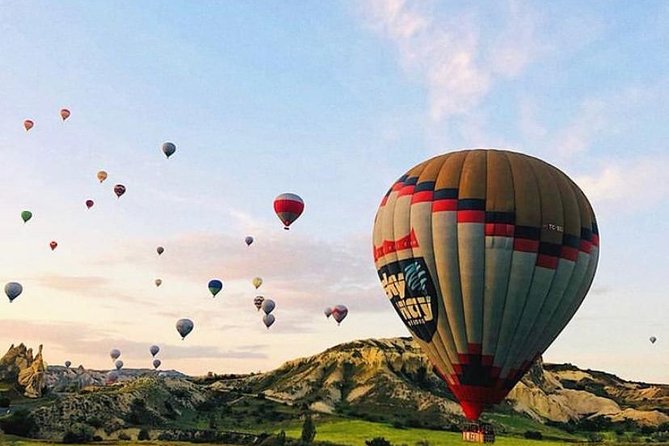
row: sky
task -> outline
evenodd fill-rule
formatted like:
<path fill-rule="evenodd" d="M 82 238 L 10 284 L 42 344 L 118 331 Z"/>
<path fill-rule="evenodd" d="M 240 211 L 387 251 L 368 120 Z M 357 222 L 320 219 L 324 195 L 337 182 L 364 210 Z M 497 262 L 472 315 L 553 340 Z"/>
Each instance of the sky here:
<path fill-rule="evenodd" d="M 126 367 L 150 367 L 149 345 L 160 344 L 163 368 L 196 374 L 267 371 L 290 359 L 315 354 L 335 344 L 360 338 L 409 336 L 378 283 L 371 253 L 371 230 L 376 209 L 387 188 L 410 167 L 432 156 L 463 148 L 498 147 L 538 156 L 568 173 L 587 194 L 597 215 L 601 237 L 600 263 L 591 291 L 569 325 L 544 355 L 544 360 L 611 372 L 628 379 L 669 383 L 669 303 L 666 289 L 669 206 L 669 124 L 669 5 L 665 2 L 571 2 L 353 1 L 222 2 L 69 2 L 3 1 L 0 7 L 0 154 L 0 282 L 21 281 L 25 292 L 12 303 L 0 301 L 0 347 L 23 342 L 33 347 L 44 343 L 46 362 L 110 368 L 109 349 L 119 348 Z M 273 199 L 282 192 L 297 192 L 306 202 L 305 212 L 289 231 L 284 231 L 272 208 Z M 260 293 L 276 301 L 276 323 L 267 331 L 251 302 L 257 293 L 250 282 L 255 275 L 264 278 Z M 322 315 L 324 307 L 345 303 L 350 313 L 340 327 Z M 182 316 L 194 320 L 196 329 L 182 342 L 174 327 Z M 225 290 L 212 299 L 206 284 L 212 277 L 224 280 Z M 174 141 L 178 151 L 168 161 L 159 149 L 164 141 Z M 128 189 L 118 200 L 111 189 L 120 182 Z M 19 216 L 27 208 L 35 215 L 26 225 Z M 105 169 L 110 177 L 99 184 L 96 171 Z M 72 116 L 63 123 L 58 114 L 65 106 Z M 24 118 L 36 122 L 30 133 L 23 129 Z M 246 234 L 257 239 L 250 248 L 243 243 Z M 89 198 L 96 204 L 88 211 L 83 203 Z M 159 244 L 166 248 L 161 257 L 154 251 Z"/>

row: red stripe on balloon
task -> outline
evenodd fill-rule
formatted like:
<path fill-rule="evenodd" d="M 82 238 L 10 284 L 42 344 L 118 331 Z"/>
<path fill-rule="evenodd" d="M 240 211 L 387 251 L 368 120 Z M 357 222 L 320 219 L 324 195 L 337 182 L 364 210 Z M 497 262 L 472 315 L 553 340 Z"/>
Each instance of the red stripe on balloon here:
<path fill-rule="evenodd" d="M 437 200 L 433 201 L 432 206 L 432 212 L 456 211 L 457 211 L 457 205 L 458 199 L 443 199 L 441 200 Z"/>
<path fill-rule="evenodd" d="M 559 261 L 558 257 L 543 254 L 539 254 L 537 258 L 536 265 L 542 267 L 552 269 L 556 269 Z"/>
<path fill-rule="evenodd" d="M 486 223 L 485 228 L 485 236 L 494 236 L 513 237 L 514 233 L 514 225 L 510 224 L 496 223 Z"/>
<path fill-rule="evenodd" d="M 418 203 L 429 202 L 433 200 L 433 191 L 420 191 L 413 194 L 411 202 L 413 204 Z"/>
<path fill-rule="evenodd" d="M 538 251 L 539 245 L 539 241 L 535 240 L 523 239 L 515 239 L 514 242 L 514 248 L 513 246 L 514 251 L 529 252 L 533 253 Z"/>
<path fill-rule="evenodd" d="M 459 210 L 457 213 L 457 223 L 485 223 L 485 211 L 477 210 Z"/>
<path fill-rule="evenodd" d="M 291 213 L 296 214 L 299 216 L 302 212 L 304 208 L 304 204 L 301 202 L 293 200 L 282 199 L 274 201 L 274 206 L 275 212 L 280 213 Z"/>

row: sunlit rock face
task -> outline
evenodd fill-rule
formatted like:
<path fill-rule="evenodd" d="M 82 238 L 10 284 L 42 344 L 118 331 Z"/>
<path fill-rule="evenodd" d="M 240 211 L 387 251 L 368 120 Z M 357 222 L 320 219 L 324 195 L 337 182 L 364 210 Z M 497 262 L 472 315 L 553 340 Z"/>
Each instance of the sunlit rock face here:
<path fill-rule="evenodd" d="M 42 352 L 43 346 L 40 345 L 37 355 L 33 357 L 33 351 L 22 343 L 17 346 L 12 345 L 7 352 L 0 360 L 0 380 L 7 382 L 15 382 L 24 388 L 24 396 L 31 398 L 37 398 L 41 397 L 46 386 L 45 378 L 47 366 L 43 358 Z"/>

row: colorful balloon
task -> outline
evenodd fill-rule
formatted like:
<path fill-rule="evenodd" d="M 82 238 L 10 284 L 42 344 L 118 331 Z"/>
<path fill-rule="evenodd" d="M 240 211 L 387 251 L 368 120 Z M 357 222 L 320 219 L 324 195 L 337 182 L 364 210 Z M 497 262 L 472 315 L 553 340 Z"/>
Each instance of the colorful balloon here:
<path fill-rule="evenodd" d="M 269 314 L 274 310 L 276 305 L 274 301 L 270 299 L 266 299 L 262 302 L 261 307 L 262 309 L 265 314 Z"/>
<path fill-rule="evenodd" d="M 161 365 L 161 360 L 159 359 L 154 359 L 152 364 L 153 364 L 154 369 L 158 369 Z"/>
<path fill-rule="evenodd" d="M 324 313 L 327 319 L 328 318 L 332 315 L 333 310 L 332 307 L 327 307 L 324 309 Z"/>
<path fill-rule="evenodd" d="M 156 250 L 158 254 L 158 255 L 162 255 L 163 251 L 164 253 L 164 248 L 162 246 L 158 246 L 156 249 Z"/>
<path fill-rule="evenodd" d="M 25 223 L 31 219 L 33 215 L 32 212 L 26 210 L 21 212 L 21 217 L 24 223 Z"/>
<path fill-rule="evenodd" d="M 10 304 L 15 299 L 22 293 L 23 289 L 22 285 L 20 283 L 16 282 L 10 282 L 5 285 L 5 292 L 8 298 L 9 298 Z"/>
<path fill-rule="evenodd" d="M 253 286 L 257 289 L 261 286 L 263 282 L 262 278 L 258 277 L 255 277 L 252 281 Z"/>
<path fill-rule="evenodd" d="M 337 305 L 332 309 L 332 313 L 331 314 L 333 318 L 337 322 L 338 326 L 346 317 L 348 313 L 348 310 L 346 306 L 342 305 Z"/>
<path fill-rule="evenodd" d="M 599 234 L 594 213 L 585 195 L 563 172 L 537 158 L 503 150 L 466 150 L 435 157 L 414 167 L 393 184 L 382 200 L 375 219 L 373 234 L 373 252 L 378 275 L 386 294 L 396 311 L 459 401 L 467 418 L 475 421 L 486 406 L 499 403 L 559 334 L 580 306 L 593 280 L 599 255 Z"/>
<path fill-rule="evenodd" d="M 178 332 L 182 337 L 183 341 L 187 335 L 193 330 L 194 326 L 193 322 L 189 319 L 179 319 L 176 324 L 176 328 Z"/>
<path fill-rule="evenodd" d="M 104 182 L 108 176 L 107 172 L 103 170 L 100 170 L 97 174 L 97 179 L 98 179 L 100 183 Z"/>
<path fill-rule="evenodd" d="M 115 371 L 110 371 L 107 375 L 106 384 L 112 384 L 116 382 L 117 382 L 119 376 L 117 372 Z"/>
<path fill-rule="evenodd" d="M 71 361 L 67 360 L 64 364 L 67 369 L 69 369 L 71 365 Z"/>
<path fill-rule="evenodd" d="M 274 201 L 274 209 L 279 219 L 283 222 L 285 230 L 288 230 L 290 225 L 301 215 L 304 209 L 304 202 L 298 195 L 290 193 L 285 193 L 276 197 Z"/>
<path fill-rule="evenodd" d="M 88 210 L 94 206 L 94 201 L 90 199 L 88 200 L 86 200 L 85 204 Z"/>
<path fill-rule="evenodd" d="M 124 364 L 122 360 L 118 360 L 115 362 L 115 366 L 116 370 L 120 370 L 123 366 Z"/>
<path fill-rule="evenodd" d="M 126 188 L 125 186 L 121 184 L 118 184 L 114 186 L 114 193 L 116 194 L 117 198 L 119 198 L 126 192 Z"/>
<path fill-rule="evenodd" d="M 23 124 L 26 131 L 26 132 L 30 130 L 34 126 L 34 122 L 31 120 L 24 120 L 24 122 Z"/>
<path fill-rule="evenodd" d="M 112 349 L 110 352 L 110 357 L 112 358 L 112 362 L 113 361 L 119 358 L 121 354 L 120 350 L 116 349 Z"/>
<path fill-rule="evenodd" d="M 152 345 L 149 350 L 152 356 L 155 357 L 156 355 L 160 350 L 159 346 L 155 345 Z"/>
<path fill-rule="evenodd" d="M 213 279 L 209 281 L 208 286 L 209 290 L 211 293 L 214 298 L 223 288 L 223 282 L 217 279 Z"/>
<path fill-rule="evenodd" d="M 247 246 L 249 246 L 254 242 L 254 238 L 252 236 L 248 236 L 245 238 L 245 242 Z"/>
<path fill-rule="evenodd" d="M 155 279 L 155 283 L 156 287 L 158 287 L 162 284 L 162 280 L 160 279 Z"/>
<path fill-rule="evenodd" d="M 69 118 L 70 114 L 71 114 L 69 110 L 65 108 L 62 108 L 60 111 L 60 115 L 63 121 L 64 121 Z"/>
<path fill-rule="evenodd" d="M 162 146 L 162 150 L 163 152 L 166 156 L 168 158 L 175 153 L 176 149 L 176 147 L 173 143 L 169 142 L 165 142 Z"/>
<path fill-rule="evenodd" d="M 268 330 L 275 321 L 275 319 L 274 315 L 270 314 L 265 314 L 263 317 L 263 322 L 267 328 Z"/>
<path fill-rule="evenodd" d="M 263 296 L 256 296 L 254 299 L 254 305 L 257 309 L 258 311 L 261 309 L 264 298 Z"/>

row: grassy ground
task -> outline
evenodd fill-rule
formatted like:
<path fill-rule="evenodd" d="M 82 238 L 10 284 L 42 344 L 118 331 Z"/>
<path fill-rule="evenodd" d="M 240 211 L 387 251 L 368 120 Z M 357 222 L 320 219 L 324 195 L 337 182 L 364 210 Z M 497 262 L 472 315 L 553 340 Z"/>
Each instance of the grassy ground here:
<path fill-rule="evenodd" d="M 63 445 L 60 443 L 45 442 L 34 440 L 28 440 L 17 437 L 0 434 L 0 444 L 4 446 L 40 446 L 51 445 L 56 446 Z M 104 441 L 102 442 L 96 442 L 91 444 L 98 445 L 135 445 L 140 444 L 143 446 L 189 446 L 194 443 L 175 442 L 147 441 L 138 442 L 136 441 Z M 208 443 L 198 443 L 199 446 L 237 446 L 235 445 L 227 445 L 219 443 L 214 444 Z"/>

